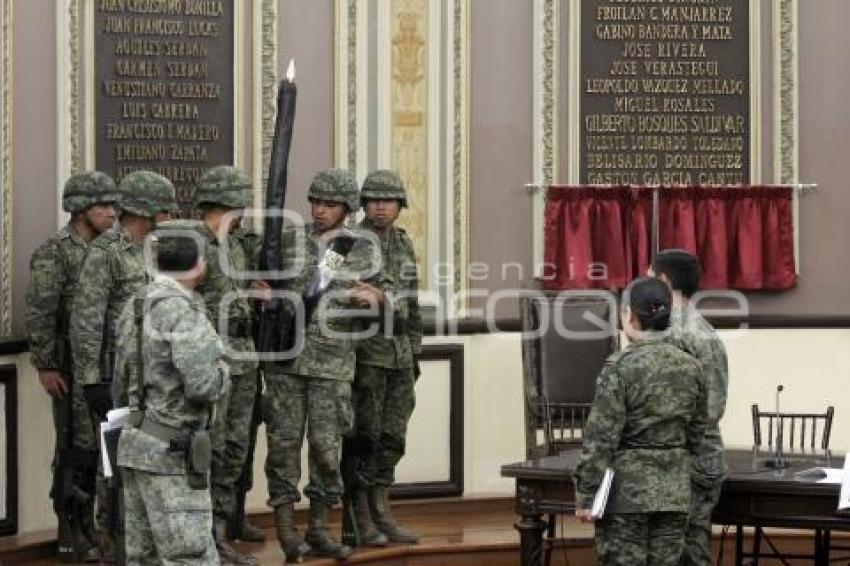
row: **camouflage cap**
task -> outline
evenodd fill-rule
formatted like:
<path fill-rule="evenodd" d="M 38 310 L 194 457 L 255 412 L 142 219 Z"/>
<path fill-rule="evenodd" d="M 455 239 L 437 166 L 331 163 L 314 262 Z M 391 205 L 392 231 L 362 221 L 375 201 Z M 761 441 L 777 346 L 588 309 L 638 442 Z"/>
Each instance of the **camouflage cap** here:
<path fill-rule="evenodd" d="M 198 183 L 194 201 L 196 207 L 202 204 L 213 204 L 235 209 L 249 207 L 252 188 L 252 183 L 249 177 L 241 170 L 235 167 L 227 165 L 221 165 L 209 169 L 203 174 Z"/>
<path fill-rule="evenodd" d="M 62 205 L 64 211 L 74 214 L 81 212 L 94 205 L 102 203 L 108 204 L 117 202 L 120 198 L 120 193 L 113 179 L 104 173 L 97 171 L 87 171 L 72 175 L 66 182 L 63 189 Z"/>
<path fill-rule="evenodd" d="M 361 191 L 361 202 L 371 199 L 397 199 L 400 203 L 401 207 L 407 207 L 407 199 L 404 184 L 400 177 L 395 172 L 388 170 L 376 170 L 369 174 L 364 181 Z"/>
<path fill-rule="evenodd" d="M 135 215 L 153 219 L 159 212 L 177 212 L 176 191 L 170 180 L 152 171 L 139 170 L 131 173 L 123 178 L 119 186 L 122 196 L 118 204 L 119 209 Z"/>
<path fill-rule="evenodd" d="M 360 207 L 359 192 L 355 177 L 350 171 L 342 169 L 328 169 L 315 175 L 311 182 L 308 192 L 308 199 L 345 203 L 351 213 Z"/>

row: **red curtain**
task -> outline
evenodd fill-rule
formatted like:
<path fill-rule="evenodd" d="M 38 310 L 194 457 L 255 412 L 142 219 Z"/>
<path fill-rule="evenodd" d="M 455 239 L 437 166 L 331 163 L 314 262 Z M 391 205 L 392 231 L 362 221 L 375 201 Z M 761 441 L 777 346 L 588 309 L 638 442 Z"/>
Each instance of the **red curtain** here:
<path fill-rule="evenodd" d="M 645 190 L 625 187 L 604 188 L 588 187 L 550 187 L 545 216 L 545 257 L 544 286 L 548 289 L 590 289 L 623 288 L 634 278 L 637 269 L 646 270 L 650 260 L 651 194 Z"/>
<path fill-rule="evenodd" d="M 780 290 L 791 289 L 796 283 L 793 242 L 792 187 L 688 187 L 659 189 L 659 205 L 658 224 L 660 249 L 681 248 L 693 252 L 700 258 L 703 269 L 702 287 L 707 289 Z M 543 286 L 550 289 L 622 288 L 634 278 L 644 274 L 651 260 L 652 208 L 652 188 L 550 187 L 548 195 L 545 230 L 547 271 Z"/>

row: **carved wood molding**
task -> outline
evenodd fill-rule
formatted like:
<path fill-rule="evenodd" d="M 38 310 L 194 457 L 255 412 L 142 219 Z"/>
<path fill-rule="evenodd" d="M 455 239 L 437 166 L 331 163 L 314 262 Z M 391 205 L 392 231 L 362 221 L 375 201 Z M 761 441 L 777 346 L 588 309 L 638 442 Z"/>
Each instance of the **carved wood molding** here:
<path fill-rule="evenodd" d="M 774 54 L 775 66 L 774 70 L 775 82 L 775 144 L 775 180 L 782 183 L 799 183 L 799 50 L 798 0 L 777 0 L 774 4 Z"/>
<path fill-rule="evenodd" d="M 254 42 L 253 71 L 254 82 L 253 89 L 253 115 L 254 119 L 253 130 L 253 172 L 254 186 L 253 205 L 258 208 L 263 206 L 264 191 L 268 178 L 268 173 L 271 156 L 276 110 L 276 90 L 278 78 L 278 0 L 261 0 L 254 5 L 252 38 Z M 256 227 L 261 229 L 261 222 Z"/>
<path fill-rule="evenodd" d="M 533 66 L 534 86 L 533 101 L 534 123 L 534 174 L 533 183 L 543 185 L 555 183 L 558 177 L 557 164 L 557 125 L 558 115 L 557 74 L 559 42 L 558 21 L 559 0 L 534 0 L 533 11 L 534 39 Z M 543 257 L 543 218 L 545 206 L 545 195 L 540 193 L 534 195 L 533 210 L 533 260 L 536 272 L 542 269 Z"/>
<path fill-rule="evenodd" d="M 453 35 L 454 116 L 453 171 L 454 251 L 455 279 L 454 283 L 455 297 L 454 311 L 458 312 L 466 308 L 467 303 L 465 299 L 468 286 L 468 270 L 470 250 L 469 218 L 470 202 L 469 192 L 470 188 L 469 176 L 470 160 L 469 154 L 470 128 L 469 96 L 470 56 L 469 50 L 470 24 L 470 0 L 454 0 Z"/>
<path fill-rule="evenodd" d="M 12 253 L 13 241 L 12 225 L 13 221 L 13 198 L 12 194 L 13 150 L 12 112 L 13 82 L 13 23 L 12 0 L 3 0 L 0 4 L 0 263 L 4 266 L 0 273 L 0 334 L 11 334 L 11 305 L 13 269 Z"/>

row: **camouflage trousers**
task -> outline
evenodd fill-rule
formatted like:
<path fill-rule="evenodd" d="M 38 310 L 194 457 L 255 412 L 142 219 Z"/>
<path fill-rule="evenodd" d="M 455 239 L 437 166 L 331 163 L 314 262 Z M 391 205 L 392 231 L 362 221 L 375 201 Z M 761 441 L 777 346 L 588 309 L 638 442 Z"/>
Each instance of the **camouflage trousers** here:
<path fill-rule="evenodd" d="M 210 482 L 213 511 L 216 516 L 228 517 L 235 511 L 236 499 L 235 485 L 245 465 L 250 441 L 251 423 L 257 388 L 256 374 L 231 376 L 231 387 L 228 397 L 220 402 L 217 408 L 217 418 L 211 430 L 211 439 L 213 451 Z"/>
<path fill-rule="evenodd" d="M 266 428 L 268 452 L 265 468 L 269 492 L 269 506 L 276 507 L 288 502 L 300 501 L 298 486 L 301 476 L 301 452 L 306 429 L 308 442 L 309 482 L 303 493 L 310 499 L 333 504 L 339 501 L 343 491 L 340 470 L 340 454 L 342 439 L 352 427 L 351 386 L 349 382 L 311 377 L 289 375 L 276 369 L 266 372 L 266 389 L 263 401 L 263 418 Z"/>
<path fill-rule="evenodd" d="M 711 539 L 711 514 L 720 497 L 723 481 L 722 477 L 712 481 L 698 482 L 691 482 L 691 509 L 686 530 L 684 550 L 680 564 L 690 566 L 710 566 L 712 562 Z"/>
<path fill-rule="evenodd" d="M 343 447 L 343 475 L 347 487 L 366 488 L 377 485 L 390 486 L 394 483 L 396 466 L 405 453 L 407 426 L 415 405 L 415 380 L 412 368 L 390 369 L 363 365 L 358 367 L 353 388 L 354 412 L 354 431 L 345 441 Z"/>
<path fill-rule="evenodd" d="M 682 553 L 685 529 L 687 524 L 687 513 L 641 513 L 607 514 L 596 522 L 595 544 L 600 566 L 673 566 L 678 564 Z"/>
<path fill-rule="evenodd" d="M 216 565 L 220 564 L 212 534 L 212 519 L 210 495 L 208 490 L 195 490 L 189 487 L 187 477 L 183 475 L 161 475 L 123 467 L 121 469 L 124 491 L 126 535 L 125 542 L 127 564 L 142 565 L 152 564 L 173 565 Z"/>

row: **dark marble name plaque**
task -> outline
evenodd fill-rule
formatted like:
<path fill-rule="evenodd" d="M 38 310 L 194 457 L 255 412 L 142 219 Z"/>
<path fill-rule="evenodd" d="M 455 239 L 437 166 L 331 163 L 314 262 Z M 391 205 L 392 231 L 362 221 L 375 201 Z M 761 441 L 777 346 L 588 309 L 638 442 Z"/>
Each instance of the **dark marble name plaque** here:
<path fill-rule="evenodd" d="M 721 185 L 750 183 L 751 128 L 749 0 L 581 0 L 580 141 L 580 182 L 598 184 L 684 184 Z"/>
<path fill-rule="evenodd" d="M 95 128 L 96 167 L 120 180 L 130 172 L 140 169 L 154 170 L 174 182 L 183 213 L 188 215 L 196 182 L 205 169 L 214 165 L 234 163 L 234 0 L 95 0 Z"/>

